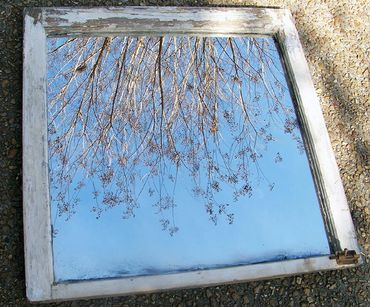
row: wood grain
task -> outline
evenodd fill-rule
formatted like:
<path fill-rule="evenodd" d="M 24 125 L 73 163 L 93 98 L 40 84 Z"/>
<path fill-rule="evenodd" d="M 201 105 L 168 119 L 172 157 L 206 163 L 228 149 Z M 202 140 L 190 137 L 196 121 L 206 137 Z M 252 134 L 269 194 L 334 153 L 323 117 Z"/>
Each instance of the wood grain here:
<path fill-rule="evenodd" d="M 295 99 L 297 112 L 302 126 L 304 137 L 322 206 L 322 210 L 333 251 L 348 248 L 360 252 L 338 169 L 326 129 L 324 120 L 294 23 L 290 13 L 284 9 L 258 8 L 195 8 L 173 7 L 133 7 L 111 8 L 31 8 L 25 10 L 23 93 L 23 190 L 25 253 L 27 296 L 30 301 L 45 301 L 146 292 L 164 289 L 205 286 L 223 283 L 229 283 L 268 278 L 328 269 L 343 268 L 328 257 L 310 258 L 226 268 L 163 275 L 55 284 L 53 280 L 53 268 L 48 171 L 46 83 L 47 69 L 46 38 L 54 36 L 81 36 L 148 35 L 152 36 L 173 35 L 219 36 L 264 35 L 275 37 L 281 49 Z"/>

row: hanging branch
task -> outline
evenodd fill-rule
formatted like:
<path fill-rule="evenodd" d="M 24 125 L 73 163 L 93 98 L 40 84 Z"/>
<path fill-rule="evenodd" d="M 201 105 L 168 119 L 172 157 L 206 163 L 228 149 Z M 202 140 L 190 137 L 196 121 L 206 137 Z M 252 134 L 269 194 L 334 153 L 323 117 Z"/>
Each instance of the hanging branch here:
<path fill-rule="evenodd" d="M 270 125 L 279 125 L 299 143 L 300 139 L 295 132 L 297 125 L 293 111 L 286 107 L 282 99 L 284 92 L 284 73 L 278 70 L 274 62 L 276 55 L 267 40 L 247 38 L 143 37 L 109 38 L 70 39 L 58 45 L 58 38 L 49 47 L 49 65 L 52 73 L 49 77 L 49 151 L 53 196 L 61 214 L 71 218 L 83 190 L 90 186 L 95 205 L 92 209 L 99 217 L 104 210 L 118 206 L 123 208 L 123 217 L 134 216 L 136 208 L 140 207 L 140 198 L 147 193 L 157 209 L 163 228 L 174 234 L 178 229 L 175 223 L 175 199 L 178 176 L 187 176 L 194 185 L 192 189 L 196 197 L 201 199 L 211 220 L 216 224 L 220 215 L 232 224 L 234 217 L 228 203 L 219 201 L 218 195 L 224 187 L 232 188 L 235 205 L 240 198 L 253 195 L 253 187 L 263 181 L 272 186 L 259 163 L 263 151 L 274 139 L 269 130 Z M 280 153 L 274 161 L 281 161 Z"/>

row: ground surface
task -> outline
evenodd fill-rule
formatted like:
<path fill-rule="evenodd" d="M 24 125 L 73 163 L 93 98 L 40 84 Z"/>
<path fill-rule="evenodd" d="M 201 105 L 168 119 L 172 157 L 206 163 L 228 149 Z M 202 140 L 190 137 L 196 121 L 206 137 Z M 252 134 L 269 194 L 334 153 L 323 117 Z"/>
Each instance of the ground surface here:
<path fill-rule="evenodd" d="M 369 87 L 367 50 L 369 42 L 369 2 L 365 0 L 289 1 L 152 1 L 79 1 L 75 0 L 63 1 L 22 1 L 0 0 L 0 220 L 0 306 L 26 306 L 24 272 L 21 183 L 21 173 L 22 45 L 22 9 L 27 6 L 56 6 L 67 5 L 71 6 L 102 5 L 194 5 L 198 6 L 215 5 L 257 5 L 286 7 L 292 10 L 301 39 L 314 79 L 335 153 L 337 158 L 360 244 L 365 256 L 365 265 L 355 269 L 304 275 L 274 280 L 199 289 L 173 291 L 154 294 L 63 303 L 57 304 L 65 306 L 171 306 L 278 306 L 370 306 L 369 288 L 370 218 L 369 198 L 370 184 L 369 179 L 370 125 L 369 121 L 370 105 L 368 98 Z"/>

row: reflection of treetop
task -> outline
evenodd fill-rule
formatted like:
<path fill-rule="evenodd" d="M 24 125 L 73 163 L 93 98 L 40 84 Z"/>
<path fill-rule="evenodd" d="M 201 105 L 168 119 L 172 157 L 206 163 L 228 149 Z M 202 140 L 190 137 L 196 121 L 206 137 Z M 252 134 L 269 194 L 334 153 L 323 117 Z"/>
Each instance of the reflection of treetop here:
<path fill-rule="evenodd" d="M 258 163 L 269 142 L 274 141 L 274 132 L 278 129 L 290 134 L 302 146 L 296 131 L 297 125 L 293 110 L 284 101 L 285 82 L 276 49 L 271 39 L 236 38 L 154 37 L 116 37 L 112 38 L 97 38 L 49 39 L 49 148 L 53 199 L 58 205 L 59 214 L 71 215 L 82 193 L 91 193 L 95 203 L 93 210 L 99 216 L 105 208 L 122 205 L 125 217 L 133 216 L 141 195 L 149 196 L 161 215 L 162 226 L 172 233 L 178 230 L 172 218 L 175 202 L 176 184 L 184 174 L 192 180 L 194 196 L 203 200 L 211 220 L 216 223 L 218 215 L 223 215 L 232 223 L 233 217 L 228 204 L 218 201 L 217 194 L 224 188 L 233 189 L 231 203 L 253 192 L 253 178 L 260 177 L 268 182 Z M 276 153 L 275 162 L 282 161 L 281 153 Z"/>

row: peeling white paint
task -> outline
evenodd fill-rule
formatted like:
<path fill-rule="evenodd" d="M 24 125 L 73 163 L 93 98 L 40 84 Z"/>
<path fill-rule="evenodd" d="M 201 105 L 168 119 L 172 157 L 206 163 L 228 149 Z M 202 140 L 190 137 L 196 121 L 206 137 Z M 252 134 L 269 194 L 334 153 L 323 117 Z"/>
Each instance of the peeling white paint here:
<path fill-rule="evenodd" d="M 342 251 L 345 247 L 350 250 L 355 250 L 360 253 L 355 231 L 345 194 L 339 171 L 332 148 L 321 109 L 319 100 L 316 94 L 307 63 L 304 59 L 304 53 L 298 38 L 298 34 L 292 16 L 289 14 L 285 20 L 283 27 L 283 34 L 281 44 L 285 46 L 289 67 L 289 72 L 292 76 L 293 84 L 306 124 L 306 128 L 312 137 L 312 141 L 310 145 L 314 147 L 317 163 L 324 188 L 327 203 L 327 208 L 335 227 L 336 236 L 341 245 Z"/>
<path fill-rule="evenodd" d="M 342 247 L 359 251 L 349 210 L 319 104 L 294 24 L 288 11 L 283 9 L 237 8 L 223 8 L 129 7 L 127 8 L 93 8 L 89 9 L 55 8 L 34 9 L 33 13 L 41 12 L 40 18 L 32 17 L 31 11 L 25 15 L 23 93 L 23 186 L 26 278 L 28 299 L 35 301 L 56 300 L 125 294 L 183 287 L 207 286 L 217 284 L 276 277 L 319 270 L 343 268 L 327 257 L 292 260 L 219 269 L 163 275 L 59 284 L 53 284 L 53 277 L 47 159 L 46 85 L 46 35 L 103 35 L 139 33 L 154 35 L 162 34 L 233 35 L 250 34 L 277 35 L 284 50 L 289 74 L 292 78 L 301 114 L 306 124 L 305 128 L 312 138 L 311 146 L 315 154 L 315 163 L 323 185 L 336 237 Z"/>
<path fill-rule="evenodd" d="M 80 33 L 81 28 L 92 35 L 106 33 L 104 35 L 120 33 L 133 33 L 137 32 L 156 33 L 210 33 L 241 34 L 250 33 L 273 34 L 276 30 L 276 26 L 280 24 L 281 20 L 279 17 L 284 10 L 275 10 L 259 8 L 187 8 L 165 7 L 152 7 L 148 8 L 138 7 L 128 7 L 124 8 L 96 8 L 82 9 L 64 8 L 56 10 L 47 8 L 43 9 L 43 21 L 45 28 L 53 29 L 53 33 L 64 32 L 67 27 L 71 33 Z"/>
<path fill-rule="evenodd" d="M 25 262 L 27 290 L 27 296 L 30 301 L 51 299 L 51 284 L 53 280 L 51 241 L 51 235 L 48 180 L 47 149 L 46 84 L 46 33 L 40 20 L 26 14 L 25 18 L 24 45 L 23 87 L 23 209 L 25 253 Z"/>

